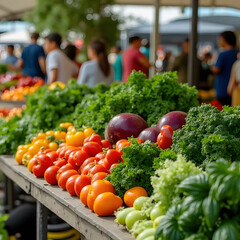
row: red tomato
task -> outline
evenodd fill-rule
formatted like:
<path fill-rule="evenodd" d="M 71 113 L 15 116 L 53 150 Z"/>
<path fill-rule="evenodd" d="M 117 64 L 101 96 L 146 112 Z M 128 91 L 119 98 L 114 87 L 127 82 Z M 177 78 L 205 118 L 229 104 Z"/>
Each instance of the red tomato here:
<path fill-rule="evenodd" d="M 119 164 L 121 163 L 118 162 L 113 164 L 112 164 L 110 168 L 110 171 Z"/>
<path fill-rule="evenodd" d="M 65 156 L 66 151 L 70 148 L 68 147 L 63 147 L 61 151 L 59 153 L 58 157 L 60 158 L 64 158 Z"/>
<path fill-rule="evenodd" d="M 82 175 L 80 176 L 75 180 L 74 189 L 77 196 L 80 197 L 80 195 L 82 188 L 86 186 L 91 184 L 91 177 L 90 177 L 87 175 Z"/>
<path fill-rule="evenodd" d="M 117 151 L 121 151 L 124 147 L 129 146 L 132 144 L 128 141 L 123 139 L 124 140 L 119 140 L 116 144 L 116 149 Z"/>
<path fill-rule="evenodd" d="M 112 147 L 112 143 L 111 145 L 110 141 L 106 140 L 102 140 L 101 143 L 101 144 L 103 148 L 107 148 L 111 149 Z"/>
<path fill-rule="evenodd" d="M 94 162 L 92 162 L 88 164 L 82 169 L 81 173 L 84 175 L 88 175 L 89 172 L 91 168 L 92 168 L 97 164 Z"/>
<path fill-rule="evenodd" d="M 130 142 L 126 139 L 122 139 L 118 141 L 117 140 L 116 146 L 116 150 L 118 150 L 120 146 L 123 142 Z"/>
<path fill-rule="evenodd" d="M 81 173 L 83 169 L 86 165 L 87 165 L 92 162 L 98 162 L 100 159 L 96 157 L 89 157 L 91 158 L 87 158 L 83 163 L 80 168 Z"/>
<path fill-rule="evenodd" d="M 58 160 L 54 161 L 53 165 L 54 164 L 56 166 L 60 167 L 60 168 L 68 163 L 67 162 L 65 159 L 61 159 L 59 158 Z"/>
<path fill-rule="evenodd" d="M 91 168 L 90 167 L 89 173 L 91 177 L 97 173 L 100 172 L 107 172 L 107 170 L 103 165 L 97 164 L 96 165 Z"/>
<path fill-rule="evenodd" d="M 57 173 L 60 168 L 61 167 L 55 166 L 51 166 L 48 168 L 47 169 L 44 174 L 44 177 L 47 182 L 52 185 L 56 185 L 57 184 L 57 180 L 56 177 Z"/>
<path fill-rule="evenodd" d="M 48 167 L 52 166 L 53 164 L 52 160 L 46 155 L 44 154 L 42 154 L 36 157 L 37 161 L 37 164 L 32 166 L 32 171 L 36 177 L 43 177 L 44 175 L 44 173 Z"/>
<path fill-rule="evenodd" d="M 104 165 L 104 159 L 106 158 L 101 159 L 98 163 L 99 164 Z"/>
<path fill-rule="evenodd" d="M 74 154 L 72 153 L 69 158 L 68 161 L 70 164 L 79 168 L 80 168 L 86 159 L 90 157 L 89 156 L 84 150 L 79 150 L 81 151 L 74 152 Z"/>
<path fill-rule="evenodd" d="M 137 139 L 137 142 L 140 144 L 144 143 L 144 140 L 142 139 Z"/>
<path fill-rule="evenodd" d="M 99 144 L 100 146 L 101 144 L 101 139 L 100 135 L 96 134 L 92 134 L 89 139 L 89 142 L 95 142 Z"/>
<path fill-rule="evenodd" d="M 109 149 L 106 154 L 106 158 L 107 160 L 110 164 L 111 165 L 116 162 L 120 161 L 121 160 L 121 156 L 122 154 L 116 150 L 112 149 Z"/>
<path fill-rule="evenodd" d="M 172 141 L 173 129 L 172 127 L 168 125 L 164 125 L 161 129 L 160 133 L 157 138 L 157 142 L 158 146 L 162 149 L 165 149 L 170 148 L 173 142 Z"/>
<path fill-rule="evenodd" d="M 103 161 L 103 165 L 108 171 L 110 169 L 111 165 L 111 163 L 105 158 Z"/>
<path fill-rule="evenodd" d="M 69 177 L 66 183 L 66 189 L 71 196 L 75 196 L 76 194 L 74 189 L 74 185 L 76 180 L 80 175 L 74 175 L 70 177 Z"/>
<path fill-rule="evenodd" d="M 102 147 L 96 142 L 88 142 L 83 145 L 83 150 L 87 152 L 91 157 L 94 157 L 97 153 L 102 152 Z"/>
<path fill-rule="evenodd" d="M 65 152 L 64 158 L 68 161 L 68 159 L 71 153 L 75 152 L 79 150 L 79 148 L 75 147 L 74 147 L 70 149 Z"/>
<path fill-rule="evenodd" d="M 60 152 L 64 149 L 62 148 L 58 148 L 56 151 L 56 152 L 58 155 L 59 157 Z"/>
<path fill-rule="evenodd" d="M 56 151 L 53 151 L 49 152 L 46 154 L 53 162 L 57 160 L 58 156 L 58 155 Z"/>
<path fill-rule="evenodd" d="M 105 158 L 105 156 L 104 152 L 101 152 L 97 154 L 94 156 L 100 159 L 100 160 Z"/>
<path fill-rule="evenodd" d="M 98 172 L 94 174 L 91 181 L 91 184 L 97 180 L 102 180 L 106 178 L 107 174 L 106 172 Z"/>
<path fill-rule="evenodd" d="M 75 170 L 68 170 L 62 173 L 61 174 L 58 179 L 58 186 L 62 188 L 64 190 L 66 190 L 66 183 L 69 178 L 74 175 L 79 175 L 79 173 Z"/>
<path fill-rule="evenodd" d="M 88 142 L 89 142 L 90 136 L 86 138 L 85 137 L 83 144 L 83 145 Z"/>
<path fill-rule="evenodd" d="M 58 181 L 61 174 L 66 171 L 69 170 L 75 170 L 73 166 L 71 164 L 67 164 L 63 166 L 62 166 L 57 173 L 57 177 L 56 175 L 57 181 Z"/>

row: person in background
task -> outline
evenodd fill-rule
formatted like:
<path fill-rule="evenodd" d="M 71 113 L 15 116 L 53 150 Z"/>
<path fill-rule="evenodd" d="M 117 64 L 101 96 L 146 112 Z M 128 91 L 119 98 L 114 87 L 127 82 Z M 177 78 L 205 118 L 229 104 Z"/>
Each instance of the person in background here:
<path fill-rule="evenodd" d="M 228 87 L 227 91 L 230 96 L 232 96 L 232 106 L 240 106 L 240 54 L 239 52 L 237 56 L 238 60 L 233 64 L 232 69 L 230 79 L 228 86 Z"/>
<path fill-rule="evenodd" d="M 147 58 L 149 61 L 150 57 L 150 51 L 149 47 L 150 49 L 149 41 L 146 39 L 142 39 L 141 44 L 142 46 L 140 48 L 140 52 L 144 54 Z"/>
<path fill-rule="evenodd" d="M 76 64 L 67 57 L 60 48 L 62 41 L 62 37 L 57 33 L 50 33 L 49 35 L 45 37 L 45 41 L 44 48 L 47 55 L 46 63 L 47 77 L 48 78 L 47 83 L 50 84 L 57 81 L 65 83 L 71 78 L 78 72 L 78 68 Z"/>
<path fill-rule="evenodd" d="M 167 51 L 163 60 L 162 65 L 162 72 L 164 72 L 168 71 L 170 59 L 172 55 L 172 52 L 171 51 Z"/>
<path fill-rule="evenodd" d="M 90 61 L 83 63 L 79 73 L 78 79 L 77 81 L 79 85 L 86 84 L 90 87 L 94 87 L 99 83 L 104 83 L 108 85 L 110 85 L 113 81 L 113 70 L 108 60 L 107 52 L 106 50 L 106 46 L 104 42 L 100 40 L 95 40 L 90 43 L 87 50 L 88 52 L 88 57 Z"/>
<path fill-rule="evenodd" d="M 137 37 L 139 36 L 134 36 L 129 38 L 129 42 L 130 46 L 123 54 L 123 60 L 122 58 L 123 66 L 123 81 L 126 82 L 129 75 L 131 74 L 132 70 L 141 71 L 145 74 L 147 75 L 148 74 L 148 70 L 151 66 L 146 56 L 139 51 L 139 50 L 141 46 L 141 38 Z"/>
<path fill-rule="evenodd" d="M 114 63 L 112 64 L 114 71 L 114 81 L 122 81 L 123 68 L 122 63 L 122 52 L 121 47 L 117 46 L 115 48 L 116 57 Z"/>
<path fill-rule="evenodd" d="M 81 63 L 76 60 L 78 59 L 76 59 L 79 53 L 79 49 L 74 45 L 70 44 L 66 46 L 63 51 L 69 58 L 71 60 L 77 65 L 78 69 L 78 73 L 73 76 L 75 78 L 77 78 L 82 64 Z"/>
<path fill-rule="evenodd" d="M 231 105 L 231 96 L 229 96 L 227 92 L 227 88 L 229 83 L 231 72 L 232 67 L 234 63 L 237 59 L 237 55 L 238 51 L 236 48 L 236 38 L 235 34 L 231 31 L 226 31 L 222 33 L 221 33 L 219 37 L 219 42 L 220 46 L 223 50 L 219 55 L 216 64 L 211 68 L 212 72 L 216 75 L 215 82 L 215 88 L 217 100 L 222 104 L 225 105 Z"/>
<path fill-rule="evenodd" d="M 14 51 L 14 46 L 12 45 L 8 45 L 7 48 L 7 54 L 8 54 L 4 61 L 4 64 L 8 64 L 11 71 L 12 68 L 14 70 L 17 65 L 18 58 L 15 56 Z"/>
<path fill-rule="evenodd" d="M 40 77 L 45 80 L 46 71 L 45 54 L 43 48 L 37 44 L 37 41 L 39 37 L 39 33 L 32 33 L 31 38 L 31 44 L 23 49 L 21 57 L 18 62 L 18 66 L 21 70 L 22 68 L 22 73 L 27 76 L 36 77 Z"/>

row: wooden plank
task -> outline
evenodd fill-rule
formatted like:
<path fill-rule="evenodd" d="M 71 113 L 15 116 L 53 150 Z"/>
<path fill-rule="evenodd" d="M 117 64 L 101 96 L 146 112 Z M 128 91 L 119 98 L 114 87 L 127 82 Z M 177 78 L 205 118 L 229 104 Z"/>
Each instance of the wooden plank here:
<path fill-rule="evenodd" d="M 0 108 L 9 108 L 7 109 L 16 108 L 20 108 L 24 105 L 26 105 L 26 101 L 4 101 L 0 100 Z"/>
<path fill-rule="evenodd" d="M 16 163 L 12 156 L 0 156 L 0 170 L 11 179 L 15 182 L 28 193 L 30 194 L 42 204 L 52 211 L 61 218 L 69 224 L 76 229 L 83 235 L 83 239 L 94 240 L 133 240 L 133 238 L 126 230 L 126 229 L 116 224 L 113 216 L 107 217 L 99 217 L 81 203 L 78 197 L 71 197 L 68 193 L 57 186 L 51 186 L 43 179 L 38 179 L 32 174 L 28 170 L 25 166 L 21 166 Z"/>

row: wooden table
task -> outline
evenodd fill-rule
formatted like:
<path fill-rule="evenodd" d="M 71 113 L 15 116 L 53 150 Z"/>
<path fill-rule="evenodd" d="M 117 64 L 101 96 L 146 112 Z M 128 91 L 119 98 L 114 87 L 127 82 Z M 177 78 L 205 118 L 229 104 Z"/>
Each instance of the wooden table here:
<path fill-rule="evenodd" d="M 13 108 L 20 108 L 24 105 L 26 105 L 26 101 L 6 101 L 0 100 L 0 108 L 12 109 Z"/>
<path fill-rule="evenodd" d="M 106 217 L 99 217 L 89 209 L 83 205 L 78 197 L 71 197 L 68 193 L 57 186 L 51 186 L 43 179 L 38 179 L 32 174 L 28 170 L 25 166 L 18 165 L 13 156 L 0 155 L 0 170 L 9 178 L 22 188 L 27 193 L 33 196 L 37 201 L 37 221 L 38 225 L 37 234 L 37 239 L 46 240 L 47 223 L 46 222 L 47 213 L 46 208 L 50 209 L 53 212 L 69 224 L 80 232 L 82 236 L 81 240 L 111 240 L 109 239 L 118 240 L 133 240 L 133 237 L 121 226 L 117 225 L 114 221 L 114 216 Z"/>

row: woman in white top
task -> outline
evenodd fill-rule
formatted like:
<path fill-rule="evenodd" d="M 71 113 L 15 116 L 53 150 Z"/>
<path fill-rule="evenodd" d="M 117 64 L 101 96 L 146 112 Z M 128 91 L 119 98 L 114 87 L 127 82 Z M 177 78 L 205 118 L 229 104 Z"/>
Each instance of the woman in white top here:
<path fill-rule="evenodd" d="M 90 87 L 93 87 L 102 82 L 108 85 L 110 85 L 113 81 L 113 70 L 110 64 L 109 64 L 107 55 L 106 46 L 104 42 L 100 40 L 96 40 L 91 42 L 90 46 L 88 48 L 88 58 L 91 60 L 82 64 L 77 81 L 79 85 L 86 84 Z"/>

